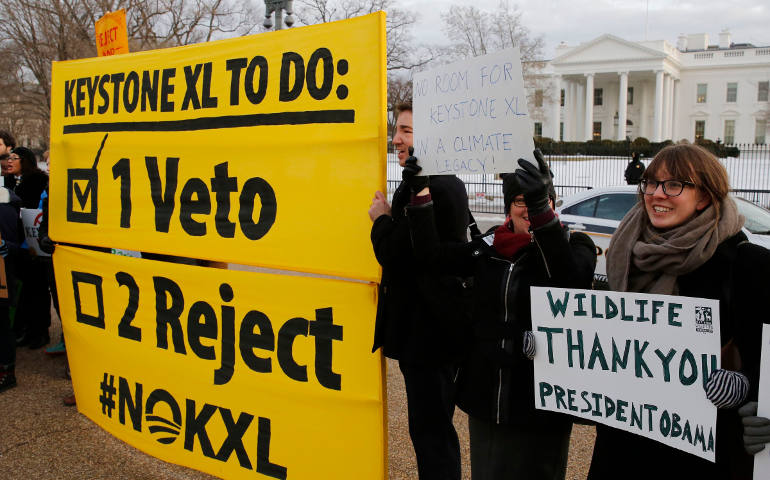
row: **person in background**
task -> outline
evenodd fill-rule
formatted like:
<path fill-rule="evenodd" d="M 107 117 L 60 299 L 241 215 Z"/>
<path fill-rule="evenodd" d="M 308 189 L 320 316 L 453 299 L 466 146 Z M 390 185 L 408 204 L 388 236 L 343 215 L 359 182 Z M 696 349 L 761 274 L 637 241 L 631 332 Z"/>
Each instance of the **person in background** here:
<path fill-rule="evenodd" d="M 12 149 L 16 147 L 16 142 L 14 137 L 8 132 L 0 129 L 0 173 L 3 177 L 0 183 L 1 186 L 9 187 L 12 182 L 6 175 L 8 175 L 8 164 L 7 159 L 10 154 Z"/>
<path fill-rule="evenodd" d="M 2 286 L 8 294 L 6 298 L 0 298 L 0 393 L 17 385 L 15 370 L 16 346 L 10 317 L 10 306 L 12 297 L 10 293 L 14 291 L 15 277 L 14 272 L 21 242 L 23 238 L 19 229 L 19 219 L 20 200 L 15 194 L 4 187 L 0 187 L 0 254 L 3 258 L 6 277 L 6 285 Z"/>
<path fill-rule="evenodd" d="M 627 184 L 632 185 L 638 185 L 640 181 L 645 170 L 645 166 L 640 160 L 640 155 L 636 152 L 632 152 L 632 159 L 627 166 L 624 175 Z"/>
<path fill-rule="evenodd" d="M 645 171 L 639 187 L 639 201 L 622 220 L 611 241 L 607 256 L 607 272 L 610 290 L 706 298 L 719 300 L 719 328 L 721 339 L 721 367 L 710 374 L 703 394 L 718 408 L 715 438 L 716 464 L 644 437 L 602 425 L 597 425 L 597 434 L 589 476 L 590 480 L 625 478 L 707 478 L 714 479 L 751 478 L 753 460 L 743 450 L 740 419 L 737 410 L 747 399 L 757 400 L 762 324 L 768 320 L 764 299 L 770 298 L 770 283 L 757 280 L 757 272 L 770 272 L 770 251 L 749 242 L 741 230 L 744 220 L 730 196 L 727 171 L 712 154 L 698 146 L 681 144 L 666 147 L 659 152 Z"/>
<path fill-rule="evenodd" d="M 468 414 L 472 479 L 479 480 L 526 479 L 531 480 L 556 480 L 565 477 L 572 420 L 568 415 L 535 410 L 533 369 L 534 345 L 530 308 L 530 286 L 548 286 L 574 288 L 590 288 L 596 261 L 596 250 L 591 238 L 582 233 L 570 233 L 559 221 L 553 209 L 556 199 L 550 171 L 539 151 L 534 151 L 538 166 L 520 158 L 516 173 L 503 175 L 503 192 L 507 217 L 504 224 L 494 228 L 485 236 L 463 244 L 442 244 L 438 242 L 437 225 L 434 219 L 433 177 L 414 176 L 421 169 L 412 156 L 403 171 L 404 182 L 417 194 L 406 210 L 419 268 L 439 273 L 473 277 L 472 334 L 468 336 L 469 354 L 460 365 L 457 381 L 457 405 Z"/>
<path fill-rule="evenodd" d="M 4 178 L 8 171 L 9 166 L 8 163 L 8 159 L 10 155 L 9 153 L 3 153 L 1 154 L 0 155 L 0 173 L 3 177 L 3 186 L 4 184 Z"/>
<path fill-rule="evenodd" d="M 418 260 L 413 256 L 407 220 L 403 212 L 412 195 L 408 186 L 402 182 L 394 192 L 392 208 L 381 191 L 376 192 L 368 213 L 372 222 L 371 239 L 375 255 L 383 270 L 379 290 L 373 350 L 380 348 L 385 356 L 397 360 L 405 381 L 410 435 L 415 451 L 420 479 L 460 480 L 461 476 L 460 445 L 452 420 L 455 406 L 455 365 L 462 352 L 462 309 L 458 302 L 463 286 L 460 278 L 428 274 L 416 268 Z M 467 237 L 468 217 L 468 199 L 464 184 L 454 175 L 431 176 L 440 242 L 464 243 Z M 403 167 L 413 143 L 412 132 L 412 109 L 410 104 L 399 105 L 395 132 L 392 142 L 398 156 L 399 164 Z"/>
<path fill-rule="evenodd" d="M 13 326 L 17 336 L 17 346 L 25 345 L 32 349 L 40 348 L 50 343 L 49 329 L 51 322 L 50 306 L 51 302 L 44 262 L 32 255 L 28 249 L 24 249 L 20 252 L 18 273 L 22 284 Z M 22 208 L 37 209 L 43 192 L 48 185 L 48 176 L 38 169 L 36 157 L 32 151 L 24 147 L 17 147 L 12 150 L 9 160 L 9 177 L 13 180 L 9 188 L 20 198 Z"/>

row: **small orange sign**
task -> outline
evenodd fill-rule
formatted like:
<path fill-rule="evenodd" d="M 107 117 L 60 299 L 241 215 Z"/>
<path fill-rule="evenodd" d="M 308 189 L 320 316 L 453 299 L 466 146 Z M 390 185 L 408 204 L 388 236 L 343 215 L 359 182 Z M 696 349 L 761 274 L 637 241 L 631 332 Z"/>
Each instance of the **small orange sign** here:
<path fill-rule="evenodd" d="M 98 56 L 106 56 L 120 54 L 129 53 L 126 19 L 125 10 L 122 9 L 117 11 L 107 13 L 95 23 L 95 33 Z"/>

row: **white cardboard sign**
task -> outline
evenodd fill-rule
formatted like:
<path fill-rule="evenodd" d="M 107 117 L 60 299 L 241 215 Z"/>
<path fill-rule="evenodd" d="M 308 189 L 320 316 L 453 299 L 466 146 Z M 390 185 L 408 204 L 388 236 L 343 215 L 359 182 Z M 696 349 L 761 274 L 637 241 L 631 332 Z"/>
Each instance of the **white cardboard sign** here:
<path fill-rule="evenodd" d="M 51 255 L 40 250 L 38 240 L 38 231 L 42 218 L 42 209 L 33 209 L 21 208 L 21 217 L 24 229 L 25 237 L 29 249 L 33 251 L 36 256 L 49 256 Z"/>
<path fill-rule="evenodd" d="M 413 80 L 413 100 L 414 154 L 422 168 L 421 174 L 483 174 L 513 172 L 518 166 L 517 159 L 524 158 L 534 162 L 533 126 L 527 110 L 527 99 L 523 83 L 519 49 L 517 47 L 415 73 Z"/>
<path fill-rule="evenodd" d="M 764 323 L 762 335 L 762 347 L 760 367 L 760 380 L 758 390 L 758 416 L 770 418 L 770 325 Z M 770 478 L 770 447 L 766 446 L 763 450 L 757 453 L 754 457 L 754 472 L 753 476 L 754 480 L 765 480 Z"/>
<path fill-rule="evenodd" d="M 652 439 L 711 461 L 715 461 L 717 408 L 705 397 L 704 386 L 709 374 L 720 365 L 719 301 L 709 299 L 606 291 L 531 287 L 532 328 L 536 339 L 536 353 L 534 364 L 535 404 L 537 408 L 569 414 L 604 424 Z"/>

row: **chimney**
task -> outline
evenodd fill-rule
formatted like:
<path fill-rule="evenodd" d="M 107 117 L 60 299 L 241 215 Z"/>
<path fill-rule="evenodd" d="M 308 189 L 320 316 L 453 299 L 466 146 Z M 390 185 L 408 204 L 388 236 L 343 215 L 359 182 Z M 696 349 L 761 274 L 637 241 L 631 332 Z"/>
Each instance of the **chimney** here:
<path fill-rule="evenodd" d="M 688 41 L 688 36 L 684 34 L 680 34 L 678 37 L 677 45 L 677 49 L 682 52 L 687 51 Z"/>
<path fill-rule="evenodd" d="M 729 49 L 731 46 L 731 35 L 729 29 L 723 29 L 719 35 L 719 49 Z"/>
<path fill-rule="evenodd" d="M 708 34 L 701 33 L 699 34 L 692 34 L 688 35 L 687 42 L 687 46 L 689 51 L 703 50 L 708 50 Z"/>

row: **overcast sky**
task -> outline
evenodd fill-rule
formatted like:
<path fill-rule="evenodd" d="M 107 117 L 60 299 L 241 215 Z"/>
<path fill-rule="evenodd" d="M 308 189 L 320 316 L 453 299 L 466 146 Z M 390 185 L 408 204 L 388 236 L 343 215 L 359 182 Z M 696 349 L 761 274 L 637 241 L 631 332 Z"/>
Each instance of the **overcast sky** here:
<path fill-rule="evenodd" d="M 664 39 L 675 46 L 679 34 L 707 33 L 711 44 L 718 44 L 718 33 L 725 28 L 730 29 L 733 43 L 752 43 L 757 46 L 770 46 L 770 1 L 764 0 L 547 0 L 516 1 L 510 0 L 512 5 L 518 5 L 523 14 L 525 25 L 536 35 L 543 35 L 546 45 L 544 56 L 548 59 L 553 58 L 556 45 L 563 41 L 572 46 L 589 41 L 604 33 L 610 33 L 625 39 L 635 41 Z M 449 42 L 442 30 L 441 13 L 447 11 L 452 4 L 472 4 L 482 9 L 494 11 L 500 0 L 398 0 L 399 5 L 419 13 L 420 19 L 413 31 L 418 42 L 445 44 Z"/>

